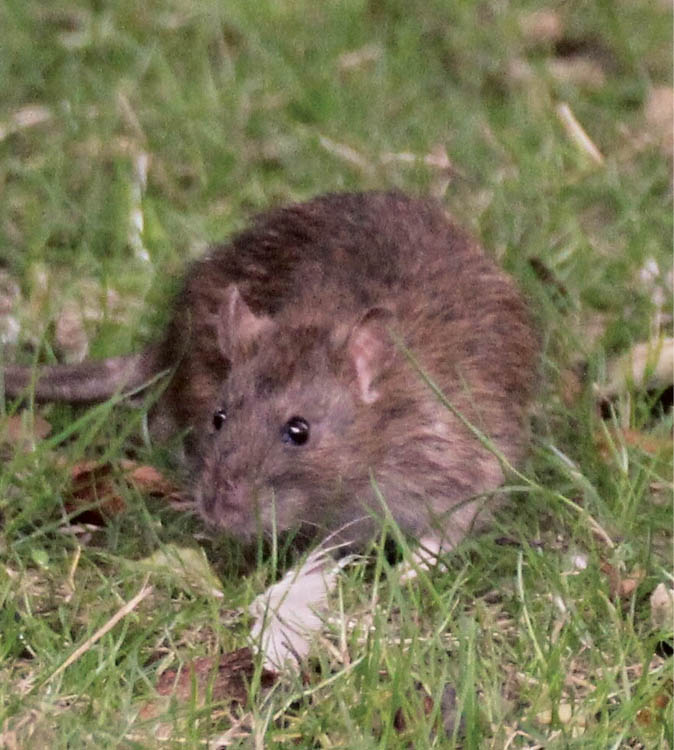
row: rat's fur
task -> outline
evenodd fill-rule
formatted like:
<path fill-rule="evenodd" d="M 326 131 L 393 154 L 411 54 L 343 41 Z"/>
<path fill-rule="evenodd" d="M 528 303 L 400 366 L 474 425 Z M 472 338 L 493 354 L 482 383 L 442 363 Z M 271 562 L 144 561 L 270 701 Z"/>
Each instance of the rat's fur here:
<path fill-rule="evenodd" d="M 451 409 L 442 404 L 407 355 L 409 351 L 457 411 L 514 464 L 522 458 L 526 443 L 525 412 L 533 394 L 539 345 L 524 304 L 510 279 L 432 202 L 411 199 L 395 192 L 329 195 L 260 215 L 248 229 L 192 266 L 163 343 L 142 355 L 117 361 L 122 374 L 115 385 L 136 385 L 164 368 L 175 372 L 157 407 L 158 422 L 175 430 L 189 429 L 185 450 L 196 481 L 195 496 L 205 517 L 233 535 L 246 538 L 256 532 L 310 525 L 328 533 L 349 523 L 348 537 L 359 541 L 373 533 L 372 516 L 382 515 L 382 498 L 402 530 L 419 536 L 433 530 L 452 545 L 467 532 L 478 508 L 472 497 L 495 490 L 504 481 L 500 462 Z M 295 415 L 309 422 L 309 440 L 303 446 L 282 441 L 283 426 Z M 12 370 L 4 377 L 12 396 L 27 382 L 26 375 Z M 227 413 L 223 426 L 216 431 L 212 417 L 219 408 Z M 43 380 L 35 386 L 40 397 Z"/>

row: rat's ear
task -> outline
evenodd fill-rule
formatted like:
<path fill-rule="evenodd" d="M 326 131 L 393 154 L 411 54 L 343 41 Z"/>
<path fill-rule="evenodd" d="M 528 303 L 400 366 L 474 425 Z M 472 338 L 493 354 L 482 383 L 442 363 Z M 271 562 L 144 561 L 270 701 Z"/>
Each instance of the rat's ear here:
<path fill-rule="evenodd" d="M 256 315 L 243 299 L 236 285 L 233 284 L 227 287 L 218 315 L 217 325 L 218 347 L 227 360 L 234 361 L 247 352 L 262 333 L 273 326 L 272 319 L 265 315 Z"/>
<path fill-rule="evenodd" d="M 396 347 L 391 335 L 390 330 L 396 319 L 392 312 L 384 308 L 377 307 L 369 310 L 353 328 L 348 338 L 347 347 L 348 358 L 355 373 L 358 395 L 364 403 L 373 403 L 381 396 L 373 386 L 378 378 L 385 373 L 392 363 L 396 353 Z"/>

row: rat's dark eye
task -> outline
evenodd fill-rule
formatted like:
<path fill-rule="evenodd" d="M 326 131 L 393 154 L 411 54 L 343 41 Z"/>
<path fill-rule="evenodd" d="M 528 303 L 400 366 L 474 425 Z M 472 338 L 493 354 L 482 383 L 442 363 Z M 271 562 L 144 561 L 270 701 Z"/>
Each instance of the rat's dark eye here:
<path fill-rule="evenodd" d="M 309 440 L 309 424 L 304 418 L 297 416 L 292 416 L 281 429 L 282 442 L 291 443 L 298 446 L 303 445 Z"/>
<path fill-rule="evenodd" d="M 216 411 L 213 415 L 212 421 L 213 425 L 216 430 L 220 430 L 227 418 L 226 410 L 221 408 Z"/>

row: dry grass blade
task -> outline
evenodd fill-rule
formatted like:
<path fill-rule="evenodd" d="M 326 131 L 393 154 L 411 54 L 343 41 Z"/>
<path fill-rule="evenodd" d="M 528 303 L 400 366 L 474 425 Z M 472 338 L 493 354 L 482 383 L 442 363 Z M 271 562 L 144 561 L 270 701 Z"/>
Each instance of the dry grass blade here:
<path fill-rule="evenodd" d="M 557 114 L 571 140 L 594 162 L 599 165 L 603 165 L 604 161 L 604 157 L 576 118 L 568 104 L 562 103 L 557 106 Z"/>
<path fill-rule="evenodd" d="M 319 136 L 319 144 L 328 152 L 349 164 L 356 167 L 368 175 L 373 175 L 375 171 L 373 165 L 363 156 L 357 151 L 351 147 L 333 140 L 325 136 Z"/>
<path fill-rule="evenodd" d="M 51 682 L 60 674 L 80 658 L 99 640 L 113 628 L 120 621 L 131 612 L 146 598 L 152 593 L 153 588 L 147 585 L 148 578 L 146 578 L 139 592 L 133 598 L 117 611 L 117 613 L 112 617 L 77 649 L 46 679 L 45 684 Z"/>
<path fill-rule="evenodd" d="M 10 119 L 5 124 L 0 123 L 0 141 L 4 140 L 15 132 L 41 124 L 51 119 L 52 113 L 50 109 L 41 105 L 30 105 L 22 108 L 13 113 Z"/>

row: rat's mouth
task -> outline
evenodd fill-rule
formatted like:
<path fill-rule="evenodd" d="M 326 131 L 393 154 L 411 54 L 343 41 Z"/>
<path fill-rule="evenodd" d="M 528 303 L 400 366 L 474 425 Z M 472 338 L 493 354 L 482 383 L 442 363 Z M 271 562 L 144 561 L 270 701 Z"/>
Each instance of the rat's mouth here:
<path fill-rule="evenodd" d="M 243 484 L 228 483 L 224 491 L 206 491 L 202 489 L 197 493 L 196 502 L 200 514 L 207 524 L 219 530 L 223 530 L 236 537 L 250 537 L 260 533 L 269 531 L 268 525 L 261 516 L 258 495 Z"/>
<path fill-rule="evenodd" d="M 254 537 L 264 530 L 260 523 L 256 521 L 255 515 L 245 509 L 227 504 L 221 501 L 217 501 L 209 506 L 199 504 L 200 515 L 207 525 L 217 532 L 223 532 L 240 540 L 247 540 Z"/>

